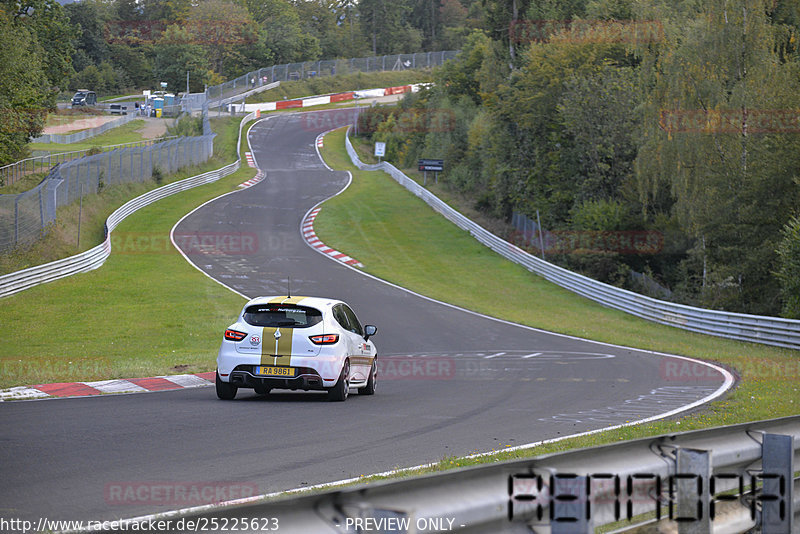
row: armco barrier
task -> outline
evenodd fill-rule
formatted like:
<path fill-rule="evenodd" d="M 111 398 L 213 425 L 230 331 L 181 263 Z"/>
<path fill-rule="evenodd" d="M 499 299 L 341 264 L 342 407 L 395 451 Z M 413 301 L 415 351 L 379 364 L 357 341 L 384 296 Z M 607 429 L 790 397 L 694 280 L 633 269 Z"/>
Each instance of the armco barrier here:
<path fill-rule="evenodd" d="M 658 300 L 600 282 L 545 261 L 494 235 L 461 214 L 387 162 L 369 166 L 360 161 L 348 137 L 345 142 L 348 153 L 355 166 L 365 170 L 384 170 L 398 182 L 460 228 L 468 232 L 477 240 L 497 253 L 560 286 L 606 306 L 655 322 L 695 332 L 739 340 L 795 349 L 800 349 L 800 321 L 773 317 L 752 315 L 705 309 Z"/>
<path fill-rule="evenodd" d="M 258 532 L 268 528 L 286 534 L 368 532 L 418 533 L 422 532 L 591 534 L 598 527 L 613 525 L 621 531 L 648 524 L 653 532 L 708 533 L 712 532 L 790 534 L 799 510 L 797 481 L 793 479 L 800 452 L 800 416 L 785 418 L 641 439 L 545 456 L 452 470 L 436 474 L 338 489 L 268 501 L 256 497 L 222 505 L 211 505 L 98 526 L 94 531 L 129 532 L 133 524 L 144 525 L 162 521 L 166 531 L 193 532 L 199 525 L 216 526 L 215 532 L 235 524 L 244 532 Z"/>
<path fill-rule="evenodd" d="M 75 274 L 99 268 L 111 254 L 111 233 L 121 221 L 134 212 L 161 199 L 205 184 L 214 182 L 238 170 L 241 162 L 240 156 L 236 161 L 222 168 L 163 186 L 131 200 L 112 213 L 108 218 L 106 224 L 106 237 L 103 243 L 83 253 L 67 258 L 8 274 L 0 277 L 0 298 L 5 297 L 37 285 L 49 282 Z M 243 125 L 254 118 L 256 114 L 249 114 L 240 122 L 238 148 L 240 145 Z"/>

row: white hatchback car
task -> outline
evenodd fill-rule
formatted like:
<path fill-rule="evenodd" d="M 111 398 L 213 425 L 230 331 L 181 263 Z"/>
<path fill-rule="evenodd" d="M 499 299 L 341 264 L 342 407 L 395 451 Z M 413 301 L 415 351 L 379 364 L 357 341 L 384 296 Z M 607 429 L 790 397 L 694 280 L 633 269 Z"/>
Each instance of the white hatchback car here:
<path fill-rule="evenodd" d="M 220 399 L 233 399 L 239 388 L 251 388 L 260 394 L 268 394 L 271 389 L 312 390 L 326 390 L 330 400 L 341 401 L 346 399 L 351 387 L 358 388 L 359 394 L 372 395 L 375 391 L 377 376 L 377 351 L 370 339 L 377 331 L 377 327 L 370 325 L 362 326 L 352 309 L 344 302 L 327 298 L 274 296 L 255 298 L 246 304 L 236 322 L 226 329 L 217 359 L 216 392 Z"/>

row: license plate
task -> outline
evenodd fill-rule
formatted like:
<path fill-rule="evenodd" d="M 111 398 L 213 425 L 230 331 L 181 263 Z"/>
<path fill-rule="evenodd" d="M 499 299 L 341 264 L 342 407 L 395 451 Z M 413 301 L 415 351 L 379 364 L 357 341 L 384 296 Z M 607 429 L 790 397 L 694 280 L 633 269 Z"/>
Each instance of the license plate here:
<path fill-rule="evenodd" d="M 263 366 L 256 366 L 256 374 L 263 376 L 290 377 L 295 377 L 295 368 L 287 367 Z"/>

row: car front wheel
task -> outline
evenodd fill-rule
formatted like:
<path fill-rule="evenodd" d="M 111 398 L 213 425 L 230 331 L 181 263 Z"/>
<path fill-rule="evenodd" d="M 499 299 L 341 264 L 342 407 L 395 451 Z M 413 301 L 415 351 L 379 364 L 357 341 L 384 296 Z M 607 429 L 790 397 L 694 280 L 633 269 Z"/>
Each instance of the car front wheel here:
<path fill-rule="evenodd" d="M 358 389 L 359 395 L 373 395 L 375 391 L 377 379 L 377 357 L 373 359 L 372 366 L 368 380 L 365 386 Z"/>
<path fill-rule="evenodd" d="M 350 367 L 349 360 L 346 360 L 339 378 L 336 384 L 328 390 L 328 400 L 333 401 L 344 401 L 348 398 L 350 381 L 349 376 Z"/>
<path fill-rule="evenodd" d="M 223 382 L 220 378 L 217 372 L 215 381 L 216 391 L 218 398 L 224 400 L 232 400 L 236 395 L 238 388 L 228 383 Z"/>

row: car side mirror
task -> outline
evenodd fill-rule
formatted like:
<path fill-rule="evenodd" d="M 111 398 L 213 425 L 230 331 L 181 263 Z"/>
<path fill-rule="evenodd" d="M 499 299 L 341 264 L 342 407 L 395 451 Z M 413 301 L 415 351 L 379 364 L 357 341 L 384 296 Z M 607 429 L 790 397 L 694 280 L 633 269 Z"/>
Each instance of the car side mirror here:
<path fill-rule="evenodd" d="M 377 332 L 377 327 L 373 325 L 365 325 L 364 329 L 365 333 L 364 339 L 367 340 L 372 336 L 376 334 Z"/>

